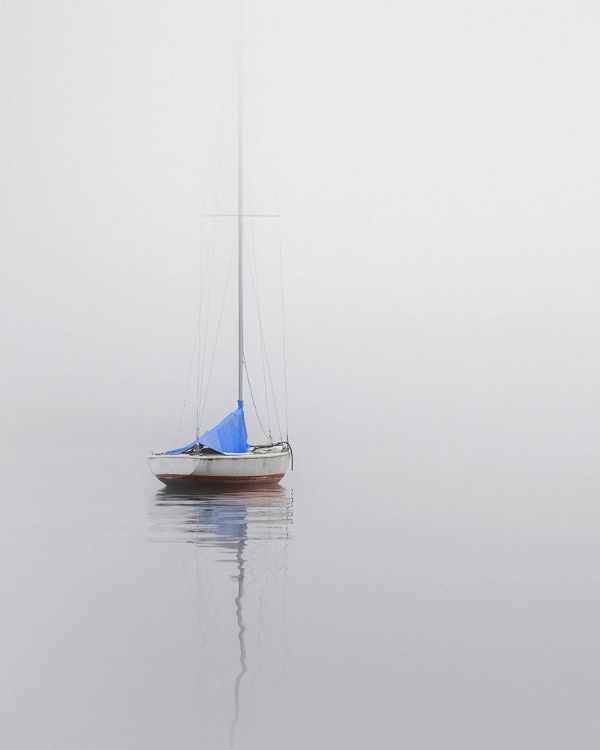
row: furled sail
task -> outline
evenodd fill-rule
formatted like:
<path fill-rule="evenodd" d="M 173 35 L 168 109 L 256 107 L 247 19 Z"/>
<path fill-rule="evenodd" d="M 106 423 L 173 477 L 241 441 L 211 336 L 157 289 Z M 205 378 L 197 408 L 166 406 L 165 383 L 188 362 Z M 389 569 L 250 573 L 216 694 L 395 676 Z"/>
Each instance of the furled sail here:
<path fill-rule="evenodd" d="M 170 455 L 175 455 L 185 453 L 197 445 L 207 447 L 222 453 L 245 453 L 248 449 L 247 431 L 243 406 L 243 401 L 237 400 L 238 407 L 214 427 L 201 435 L 194 441 L 186 446 L 166 452 Z"/>

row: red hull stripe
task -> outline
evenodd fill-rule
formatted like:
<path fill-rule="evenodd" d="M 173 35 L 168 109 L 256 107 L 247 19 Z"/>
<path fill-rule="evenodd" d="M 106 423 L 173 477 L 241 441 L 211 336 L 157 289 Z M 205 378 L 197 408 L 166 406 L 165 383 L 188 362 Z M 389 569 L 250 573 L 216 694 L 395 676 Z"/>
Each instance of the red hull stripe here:
<path fill-rule="evenodd" d="M 157 475 L 158 479 L 164 482 L 188 482 L 219 483 L 243 483 L 266 482 L 278 482 L 284 475 L 284 473 L 267 475 L 231 477 L 207 476 L 168 474 Z"/>

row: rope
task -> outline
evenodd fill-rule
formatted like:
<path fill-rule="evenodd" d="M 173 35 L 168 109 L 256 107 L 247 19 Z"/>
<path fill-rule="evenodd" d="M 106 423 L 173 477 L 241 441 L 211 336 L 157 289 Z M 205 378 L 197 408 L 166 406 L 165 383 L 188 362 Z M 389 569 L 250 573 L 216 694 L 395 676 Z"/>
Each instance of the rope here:
<path fill-rule="evenodd" d="M 284 393 L 285 415 L 286 441 L 289 440 L 288 397 L 287 372 L 287 357 L 284 289 L 283 256 L 283 252 L 282 231 L 280 205 L 277 187 L 274 176 L 274 172 L 272 154 L 269 149 L 265 149 L 271 180 L 271 185 L 276 208 L 276 214 L 278 218 L 278 233 L 281 301 L 283 364 L 284 374 Z M 265 128 L 261 131 L 265 133 Z"/>
<path fill-rule="evenodd" d="M 236 241 L 231 249 L 230 259 L 224 294 L 221 307 L 215 339 L 206 387 L 199 425 L 202 421 L 204 414 L 213 368 L 217 347 L 221 326 L 226 299 L 231 275 L 231 271 L 233 263 L 234 253 L 237 243 Z"/>
<path fill-rule="evenodd" d="M 212 275 L 217 222 L 213 219 L 210 226 L 208 243 L 204 238 L 205 216 L 207 212 L 211 182 L 213 186 L 213 202 L 216 211 L 218 191 L 218 180 L 214 176 L 219 174 L 221 170 L 225 113 L 226 93 L 230 86 L 226 86 L 223 91 L 218 128 L 218 137 L 210 140 L 213 144 L 217 140 L 217 145 L 212 150 L 209 162 L 208 173 L 202 204 L 202 209 L 200 229 L 200 248 L 198 309 L 197 322 L 191 359 L 186 384 L 185 393 L 176 435 L 175 445 L 178 445 L 189 394 L 193 367 L 195 360 L 197 365 L 196 382 L 196 438 L 199 434 L 199 406 L 201 397 L 206 354 L 206 344 L 208 332 L 208 314 L 211 285 L 208 281 Z M 201 339 L 202 317 L 202 310 L 207 284 L 209 289 L 206 305 L 206 317 L 204 339 Z"/>
<path fill-rule="evenodd" d="M 249 265 L 255 298 L 259 322 L 259 327 L 261 324 L 260 301 L 258 287 L 258 266 L 256 256 L 256 246 L 254 230 L 254 222 L 252 219 L 250 223 L 251 229 L 251 241 L 252 259 L 254 262 L 254 277 L 252 277 L 252 268 L 251 264 Z M 267 380 L 265 366 L 265 350 L 261 337 L 261 362 L 263 377 L 265 405 L 266 409 L 266 415 L 268 432 L 271 440 L 272 431 L 270 421 L 269 403 L 267 387 Z M 250 186 L 249 197 L 250 212 L 252 215 L 252 192 Z"/>
<path fill-rule="evenodd" d="M 256 404 L 248 372 L 247 365 L 244 358 L 244 367 L 249 390 L 257 419 L 263 433 L 267 439 L 272 443 L 273 441 L 272 437 L 267 434 L 262 423 Z"/>
<path fill-rule="evenodd" d="M 278 408 L 270 365 L 265 339 L 259 300 L 257 280 L 253 274 L 251 265 L 249 265 L 251 279 L 254 293 L 258 319 L 261 345 L 261 352 L 263 355 L 266 362 L 266 367 L 273 400 L 273 402 L 278 428 L 280 435 L 282 434 Z M 254 258 L 255 264 L 256 262 L 256 258 Z"/>
<path fill-rule="evenodd" d="M 197 397 L 196 406 L 196 439 L 199 435 L 201 416 L 199 416 L 199 408 L 205 377 L 204 378 L 209 326 L 209 317 L 212 283 L 208 283 L 208 279 L 212 280 L 216 241 L 216 220 L 213 219 L 213 223 L 208 252 L 208 268 L 204 278 L 205 283 L 201 291 L 204 299 L 204 287 L 208 284 L 208 291 L 206 295 L 206 316 L 204 328 L 204 336 L 201 346 L 200 339 L 200 330 L 198 333 L 199 338 L 198 345 Z M 200 348 L 202 348 L 202 358 L 200 361 Z M 208 388 L 208 381 L 205 387 Z"/>
<path fill-rule="evenodd" d="M 287 374 L 286 337 L 285 309 L 284 298 L 284 284 L 283 261 L 282 238 L 281 221 L 278 220 L 279 249 L 280 269 L 281 310 L 282 322 L 282 340 L 284 375 L 284 395 L 285 415 L 286 441 L 289 441 L 288 397 Z M 279 210 L 277 206 L 278 213 Z"/>
<path fill-rule="evenodd" d="M 208 283 L 212 278 L 216 243 L 217 225 L 217 219 L 212 217 L 208 246 L 207 271 L 204 275 L 201 287 L 201 302 L 204 297 L 204 290 L 208 284 L 208 291 L 206 305 L 206 316 L 203 341 L 201 346 L 200 337 L 200 331 L 198 331 L 198 346 L 196 416 L 196 439 L 200 433 L 200 426 L 202 418 L 199 412 L 201 396 L 203 389 L 208 336 L 210 303 L 212 283 Z M 209 169 L 209 175 L 214 167 L 217 176 L 221 170 L 223 138 L 224 128 L 223 124 L 225 113 L 225 99 L 223 98 L 221 110 L 221 117 L 218 146 L 216 150 L 216 158 L 213 159 Z M 212 202 L 216 210 L 218 199 L 218 180 L 215 176 Z M 203 203 L 202 214 L 206 212 L 208 200 L 208 181 Z M 200 359 L 200 348 L 202 348 L 202 359 Z M 206 389 L 208 390 L 209 383 L 207 380 Z M 202 309 L 200 304 L 199 317 Z"/>
<path fill-rule="evenodd" d="M 173 444 L 177 446 L 179 443 L 179 439 L 188 396 L 192 370 L 196 353 L 196 347 L 198 340 L 198 328 L 194 340 L 194 345 L 188 373 L 187 381 L 184 398 L 179 421 L 176 438 Z"/>

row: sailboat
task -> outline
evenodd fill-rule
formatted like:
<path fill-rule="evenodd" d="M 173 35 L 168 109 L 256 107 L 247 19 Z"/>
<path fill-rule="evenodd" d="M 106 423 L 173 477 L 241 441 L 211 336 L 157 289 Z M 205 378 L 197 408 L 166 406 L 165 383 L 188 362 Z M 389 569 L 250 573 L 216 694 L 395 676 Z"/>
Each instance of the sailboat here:
<path fill-rule="evenodd" d="M 238 169 L 237 214 L 232 215 L 237 217 L 238 311 L 238 352 L 237 361 L 238 383 L 237 408 L 212 428 L 199 435 L 187 445 L 164 452 L 152 453 L 149 459 L 150 469 L 160 481 L 169 486 L 183 484 L 271 484 L 279 482 L 286 473 L 292 458 L 292 450 L 288 441 L 255 445 L 249 443 L 244 408 L 244 248 L 243 225 L 244 216 L 243 171 L 242 67 L 240 54 L 238 93 Z"/>

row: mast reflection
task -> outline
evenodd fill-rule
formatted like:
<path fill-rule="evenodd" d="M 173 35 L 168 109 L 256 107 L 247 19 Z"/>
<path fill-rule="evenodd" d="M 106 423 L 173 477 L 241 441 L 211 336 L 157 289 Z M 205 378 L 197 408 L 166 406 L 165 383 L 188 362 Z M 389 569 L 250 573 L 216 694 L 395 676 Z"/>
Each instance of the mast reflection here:
<path fill-rule="evenodd" d="M 194 489 L 189 490 L 162 488 L 155 496 L 152 511 L 152 520 L 161 540 L 190 543 L 202 547 L 218 548 L 226 551 L 235 563 L 237 588 L 234 601 L 239 655 L 239 668 L 233 689 L 234 710 L 229 733 L 229 748 L 234 750 L 236 729 L 240 715 L 240 699 L 242 682 L 248 671 L 246 641 L 246 627 L 243 610 L 246 567 L 247 562 L 245 552 L 249 542 L 264 542 L 290 539 L 293 513 L 293 495 L 291 489 L 278 485 L 259 487 L 223 489 Z"/>

